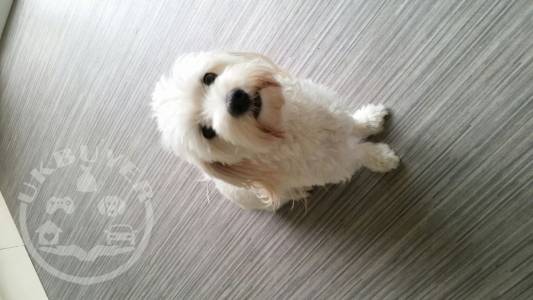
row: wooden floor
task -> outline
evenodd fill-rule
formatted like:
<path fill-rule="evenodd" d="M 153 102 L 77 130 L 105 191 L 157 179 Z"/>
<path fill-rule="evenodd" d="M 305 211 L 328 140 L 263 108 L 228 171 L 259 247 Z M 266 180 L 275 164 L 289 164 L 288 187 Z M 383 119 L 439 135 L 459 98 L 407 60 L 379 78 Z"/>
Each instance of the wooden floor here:
<path fill-rule="evenodd" d="M 532 0 L 361 1 L 106 1 L 28 0 L 15 3 L 0 47 L 0 188 L 27 244 L 38 245 L 38 227 L 49 219 L 61 227 L 60 245 L 77 245 L 86 250 L 104 241 L 99 235 L 112 224 L 130 224 L 147 242 L 145 250 L 138 241 L 138 259 L 127 267 L 128 254 L 96 258 L 92 263 L 35 249 L 41 258 L 60 272 L 81 278 L 79 284 L 64 280 L 31 255 L 49 299 L 518 299 L 533 299 L 533 4 Z M 155 83 L 180 53 L 213 49 L 247 50 L 264 53 L 296 75 L 311 78 L 336 89 L 344 98 L 337 100 L 352 111 L 364 103 L 385 103 L 394 112 L 386 133 L 376 139 L 388 142 L 402 157 L 402 167 L 385 176 L 361 170 L 345 185 L 317 189 L 309 202 L 307 213 L 300 203 L 276 213 L 242 211 L 223 199 L 198 171 L 161 149 L 148 103 Z M 152 187 L 153 195 L 145 204 L 132 199 L 132 184 L 117 170 L 106 167 L 108 148 Z M 31 169 L 51 167 L 59 150 L 70 149 L 77 161 L 37 180 Z M 127 201 L 126 213 L 108 216 L 97 207 L 110 194 Z M 46 203 L 52 197 L 69 197 L 75 202 L 75 212 L 46 212 Z M 91 284 L 90 278 L 104 276 L 121 265 L 129 268 L 113 279 Z M 39 187 L 32 203 L 21 201 L 31 182 Z M 94 163 L 83 162 L 84 153 L 94 154 Z"/>

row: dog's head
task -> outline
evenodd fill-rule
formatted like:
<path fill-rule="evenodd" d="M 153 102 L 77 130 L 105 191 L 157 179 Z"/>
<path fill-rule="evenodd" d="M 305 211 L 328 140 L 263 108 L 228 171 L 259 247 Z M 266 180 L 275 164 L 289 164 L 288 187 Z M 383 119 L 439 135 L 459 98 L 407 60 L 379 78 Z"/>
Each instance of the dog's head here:
<path fill-rule="evenodd" d="M 282 71 L 268 59 L 260 55 L 245 53 L 216 53 L 210 52 L 184 55 L 177 60 L 170 74 L 161 78 L 154 91 L 152 105 L 162 137 L 163 144 L 182 157 L 200 167 L 210 175 L 238 186 L 263 188 L 269 197 L 274 197 L 276 184 L 273 170 L 253 159 L 259 154 L 265 154 L 284 137 L 282 111 L 284 100 L 278 79 Z"/>

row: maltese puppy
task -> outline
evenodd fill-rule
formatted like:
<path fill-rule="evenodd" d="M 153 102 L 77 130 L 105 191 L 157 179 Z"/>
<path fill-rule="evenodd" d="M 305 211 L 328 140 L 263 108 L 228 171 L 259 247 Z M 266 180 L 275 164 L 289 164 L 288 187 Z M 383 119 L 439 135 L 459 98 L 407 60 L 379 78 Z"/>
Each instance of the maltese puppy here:
<path fill-rule="evenodd" d="M 162 144 L 187 161 L 198 167 L 214 180 L 216 186 L 223 195 L 243 208 L 274 210 L 291 200 L 305 199 L 312 187 L 349 180 L 354 172 L 362 167 L 378 172 L 386 172 L 398 167 L 399 159 L 387 144 L 367 142 L 363 139 L 381 131 L 387 111 L 384 106 L 369 104 L 352 114 L 334 106 L 339 96 L 327 88 L 314 82 L 293 77 L 264 56 L 250 53 L 205 52 L 184 55 L 178 59 L 170 73 L 159 80 L 153 93 L 152 107 L 162 138 Z"/>

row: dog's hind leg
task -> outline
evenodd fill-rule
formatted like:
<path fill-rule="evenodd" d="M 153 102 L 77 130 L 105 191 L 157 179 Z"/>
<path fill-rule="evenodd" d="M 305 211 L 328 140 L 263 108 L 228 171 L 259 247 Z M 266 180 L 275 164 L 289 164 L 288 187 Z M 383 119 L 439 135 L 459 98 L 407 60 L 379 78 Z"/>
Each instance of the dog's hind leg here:
<path fill-rule="evenodd" d="M 352 116 L 355 122 L 354 126 L 353 131 L 355 135 L 361 138 L 365 138 L 371 135 L 380 133 L 383 129 L 385 118 L 388 114 L 387 109 L 383 105 L 379 104 L 368 104 L 355 112 Z"/>

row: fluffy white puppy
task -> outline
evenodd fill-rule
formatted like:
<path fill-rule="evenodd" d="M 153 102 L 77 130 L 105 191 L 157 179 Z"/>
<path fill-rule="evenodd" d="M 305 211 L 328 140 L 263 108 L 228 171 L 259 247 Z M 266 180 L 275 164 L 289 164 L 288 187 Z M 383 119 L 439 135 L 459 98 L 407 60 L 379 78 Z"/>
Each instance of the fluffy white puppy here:
<path fill-rule="evenodd" d="M 364 167 L 376 172 L 386 172 L 397 167 L 399 159 L 387 144 L 366 142 L 363 138 L 381 132 L 387 111 L 382 105 L 368 105 L 351 115 L 334 106 L 339 96 L 325 87 L 312 82 L 293 77 L 262 55 L 247 53 L 206 52 L 185 55 L 178 58 L 169 75 L 163 76 L 157 84 L 153 96 L 152 106 L 162 138 L 163 144 L 175 153 L 201 169 L 214 180 L 217 187 L 224 196 L 244 208 L 275 210 L 290 200 L 304 199 L 312 187 L 349 180 L 357 169 Z"/>

